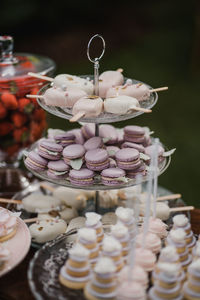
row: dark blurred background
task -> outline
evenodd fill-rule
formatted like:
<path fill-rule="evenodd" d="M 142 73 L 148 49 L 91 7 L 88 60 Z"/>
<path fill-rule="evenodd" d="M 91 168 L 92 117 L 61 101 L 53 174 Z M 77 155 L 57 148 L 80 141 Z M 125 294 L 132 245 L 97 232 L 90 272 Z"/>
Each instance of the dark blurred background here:
<path fill-rule="evenodd" d="M 187 203 L 199 206 L 199 178 L 200 142 L 199 133 L 200 127 L 199 123 L 200 101 L 199 97 L 200 83 L 200 1 L 158 1 L 154 0 L 128 1 L 92 1 L 86 0 L 66 1 L 16 0 L 1 0 L 0 7 L 0 24 L 1 34 L 8 34 L 13 36 L 15 40 L 15 51 L 22 52 L 28 52 L 45 55 L 55 60 L 57 67 L 56 73 L 89 74 L 93 72 L 93 67 L 87 59 L 86 52 L 86 47 L 90 37 L 96 33 L 102 34 L 106 41 L 106 53 L 101 62 L 101 71 L 123 67 L 125 76 L 141 80 L 148 83 L 154 87 L 169 86 L 169 91 L 160 93 L 158 103 L 154 108 L 152 114 L 144 115 L 125 123 L 116 124 L 121 127 L 127 124 L 149 126 L 168 148 L 177 148 L 169 168 L 159 179 L 159 183 L 172 191 L 182 193 L 184 199 Z M 72 125 L 67 121 L 48 115 L 48 126 L 54 128 L 69 129 Z"/>

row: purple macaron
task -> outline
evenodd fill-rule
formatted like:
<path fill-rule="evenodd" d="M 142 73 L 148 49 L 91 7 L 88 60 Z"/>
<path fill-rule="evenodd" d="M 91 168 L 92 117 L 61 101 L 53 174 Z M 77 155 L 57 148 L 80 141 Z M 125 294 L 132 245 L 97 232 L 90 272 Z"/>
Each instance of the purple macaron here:
<path fill-rule="evenodd" d="M 119 168 L 110 168 L 103 170 L 101 173 L 102 179 L 102 183 L 105 185 L 113 186 L 113 185 L 117 186 L 123 184 L 123 181 L 119 179 L 122 178 L 125 176 L 125 171 Z"/>
<path fill-rule="evenodd" d="M 61 145 L 57 144 L 54 142 L 46 141 L 42 141 L 39 145 L 39 147 L 38 151 L 39 155 L 47 159 L 52 160 L 58 160 L 60 159 L 62 154 L 63 148 Z"/>
<path fill-rule="evenodd" d="M 30 151 L 26 159 L 25 160 L 25 164 L 27 167 L 28 168 L 35 171 L 40 172 L 46 169 L 48 162 L 48 160 L 47 160 L 42 157 L 37 153 L 34 151 Z"/>
<path fill-rule="evenodd" d="M 104 145 L 101 137 L 96 136 L 94 137 L 93 137 L 89 139 L 84 143 L 84 148 L 87 150 L 85 151 L 93 150 L 98 148 L 102 148 Z"/>
<path fill-rule="evenodd" d="M 48 168 L 47 174 L 50 178 L 55 179 L 62 179 L 66 178 L 70 169 L 70 166 L 66 164 L 63 160 L 59 160 L 57 161 L 50 161 L 47 166 Z"/>
<path fill-rule="evenodd" d="M 100 171 L 105 169 L 109 167 L 109 165 L 110 165 L 108 152 L 104 149 L 98 149 L 100 148 L 92 150 L 87 151 L 85 155 L 86 165 L 88 169 L 95 171 Z"/>
<path fill-rule="evenodd" d="M 122 148 L 124 149 L 120 149 L 116 154 L 116 159 L 118 167 L 125 170 L 130 170 L 135 169 L 140 166 L 141 162 L 140 159 L 140 155 L 138 150 L 131 148 Z"/>
<path fill-rule="evenodd" d="M 121 148 L 133 148 L 139 151 L 140 152 L 144 153 L 145 151 L 145 149 L 143 145 L 129 142 L 124 142 L 121 146 Z"/>
<path fill-rule="evenodd" d="M 95 124 L 91 123 L 87 123 L 89 124 L 86 124 L 81 127 L 81 131 L 86 140 L 88 140 L 90 138 L 95 136 Z"/>
<path fill-rule="evenodd" d="M 78 129 L 74 129 L 71 131 L 75 136 L 75 142 L 76 144 L 80 144 L 83 145 L 85 141 L 85 139 L 80 128 Z"/>
<path fill-rule="evenodd" d="M 75 136 L 72 132 L 68 131 L 70 132 L 67 132 L 60 134 L 55 135 L 54 138 L 56 142 L 56 143 L 60 144 L 64 147 L 69 146 L 67 145 L 75 144 Z"/>
<path fill-rule="evenodd" d="M 126 126 L 124 129 L 124 140 L 129 142 L 138 143 L 143 143 L 145 140 L 145 132 L 144 128 L 143 128 L 139 126 L 134 126 L 130 125 L 132 126 Z"/>
<path fill-rule="evenodd" d="M 109 167 L 112 168 L 116 168 L 117 166 L 117 165 L 116 161 L 112 158 L 110 156 L 109 160 L 110 164 Z"/>
<path fill-rule="evenodd" d="M 64 148 L 63 153 L 63 155 L 65 163 L 69 164 L 70 162 L 70 160 L 81 158 L 84 158 L 85 150 L 84 146 L 82 145 L 76 144 L 72 144 L 74 145 L 70 145 Z"/>
<path fill-rule="evenodd" d="M 153 145 L 155 144 L 151 145 L 145 148 L 145 154 L 149 156 L 150 158 L 152 157 L 154 152 L 155 152 L 155 145 Z M 164 148 L 160 145 L 158 145 L 158 162 L 161 163 L 164 159 L 163 155 L 164 153 Z M 147 161 L 147 163 L 151 162 L 149 161 L 151 160 Z"/>
<path fill-rule="evenodd" d="M 144 176 L 146 175 L 146 165 L 144 163 L 140 163 L 142 164 L 137 168 L 132 170 L 130 170 L 126 172 L 126 176 L 129 178 L 135 178 L 139 175 Z"/>
<path fill-rule="evenodd" d="M 118 133 L 115 127 L 111 125 L 104 124 L 100 126 L 99 131 L 99 136 L 105 139 L 105 144 L 112 145 L 117 143 L 118 141 Z"/>
<path fill-rule="evenodd" d="M 95 173 L 93 171 L 86 168 L 83 168 L 79 170 L 70 170 L 69 175 L 70 182 L 75 185 L 84 186 L 92 185 L 94 181 L 94 177 Z"/>

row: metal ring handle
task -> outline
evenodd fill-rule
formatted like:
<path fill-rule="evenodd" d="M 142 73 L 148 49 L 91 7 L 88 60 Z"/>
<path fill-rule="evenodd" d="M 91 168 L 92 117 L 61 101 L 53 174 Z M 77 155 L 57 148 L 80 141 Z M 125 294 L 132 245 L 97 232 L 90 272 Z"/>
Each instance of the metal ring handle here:
<path fill-rule="evenodd" d="M 93 36 L 89 41 L 87 48 L 87 54 L 88 58 L 92 63 L 96 63 L 98 61 L 103 57 L 105 50 L 105 41 L 103 37 L 101 35 L 97 34 Z M 90 53 L 90 48 L 91 42 L 96 38 L 100 38 L 102 41 L 103 45 L 103 49 L 101 54 L 98 58 L 92 59 L 91 59 L 90 55 L 89 51 Z"/>

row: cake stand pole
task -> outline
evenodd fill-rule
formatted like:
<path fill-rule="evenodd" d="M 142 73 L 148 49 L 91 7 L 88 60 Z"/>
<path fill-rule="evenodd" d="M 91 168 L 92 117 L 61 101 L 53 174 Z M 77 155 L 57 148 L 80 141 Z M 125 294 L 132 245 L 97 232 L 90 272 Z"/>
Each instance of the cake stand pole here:
<path fill-rule="evenodd" d="M 97 34 L 93 36 L 89 41 L 87 49 L 87 54 L 88 58 L 94 65 L 94 93 L 97 97 L 99 94 L 99 62 L 102 57 L 103 57 L 105 50 L 105 41 L 101 35 Z M 102 40 L 103 46 L 102 52 L 100 56 L 93 59 L 91 58 L 90 53 L 90 49 L 91 43 L 95 38 L 99 38 Z M 99 191 L 96 191 L 95 194 L 95 212 L 98 213 L 99 209 Z M 99 136 L 99 124 L 97 123 L 95 123 L 95 136 Z"/>

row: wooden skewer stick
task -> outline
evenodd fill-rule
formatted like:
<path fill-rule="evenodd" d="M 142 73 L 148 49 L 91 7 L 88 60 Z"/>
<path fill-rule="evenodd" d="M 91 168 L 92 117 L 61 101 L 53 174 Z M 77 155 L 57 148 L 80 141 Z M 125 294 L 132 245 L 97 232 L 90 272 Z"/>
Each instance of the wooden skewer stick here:
<path fill-rule="evenodd" d="M 49 192 L 54 192 L 55 188 L 51 186 L 44 183 L 41 183 L 40 186 L 41 187 L 45 189 L 46 190 L 51 191 Z"/>
<path fill-rule="evenodd" d="M 150 113 L 153 111 L 149 109 L 147 109 L 140 107 L 139 107 L 134 106 L 130 108 L 130 110 L 141 111 L 145 113 Z"/>
<path fill-rule="evenodd" d="M 149 89 L 150 93 L 162 91 L 168 90 L 168 87 L 159 87 L 161 88 L 151 89 L 150 90 Z"/>
<path fill-rule="evenodd" d="M 123 71 L 123 69 L 121 68 L 119 68 L 115 71 L 122 73 Z"/>
<path fill-rule="evenodd" d="M 53 82 L 55 80 L 53 78 L 36 73 L 30 72 L 29 71 L 28 75 L 34 77 L 44 80 Z"/>
<path fill-rule="evenodd" d="M 73 116 L 70 120 L 70 122 L 76 122 L 80 119 L 85 116 L 85 112 L 78 112 L 77 114 Z"/>
<path fill-rule="evenodd" d="M 182 195 L 180 194 L 171 194 L 173 195 L 168 195 L 157 197 L 157 201 L 158 201 L 173 200 L 181 198 Z"/>
<path fill-rule="evenodd" d="M 174 212 L 185 211 L 189 211 L 194 210 L 194 206 L 183 206 L 185 207 L 180 207 L 170 208 L 170 212 Z"/>
<path fill-rule="evenodd" d="M 37 98 L 42 99 L 45 97 L 42 95 L 29 95 L 29 94 L 25 96 L 28 98 Z"/>
<path fill-rule="evenodd" d="M 0 203 L 16 204 L 22 204 L 22 201 L 20 200 L 8 199 L 4 198 L 0 198 Z"/>
<path fill-rule="evenodd" d="M 39 220 L 36 216 L 36 218 L 24 219 L 23 221 L 26 223 L 33 223 L 38 221 Z"/>

